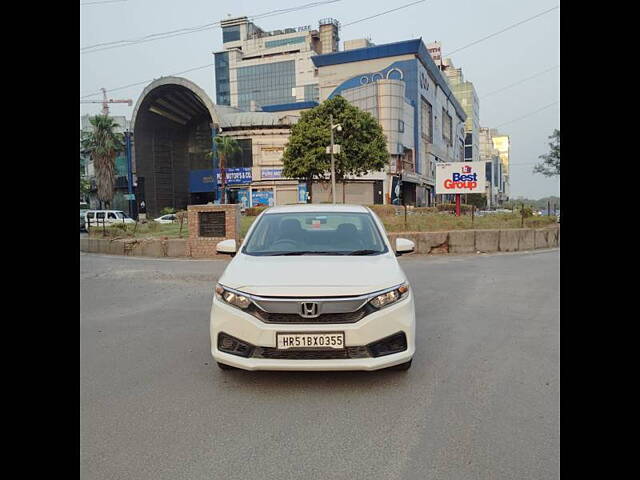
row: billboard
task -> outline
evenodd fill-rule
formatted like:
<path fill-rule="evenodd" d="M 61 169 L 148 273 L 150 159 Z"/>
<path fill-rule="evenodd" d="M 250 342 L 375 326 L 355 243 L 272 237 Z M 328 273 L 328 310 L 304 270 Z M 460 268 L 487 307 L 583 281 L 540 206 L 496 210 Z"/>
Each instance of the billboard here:
<path fill-rule="evenodd" d="M 457 194 L 480 193 L 485 193 L 485 162 L 465 162 L 443 163 L 436 163 L 436 194 Z"/>
<path fill-rule="evenodd" d="M 203 169 L 201 170 L 194 170 L 190 171 L 189 184 L 189 192 L 211 192 L 215 190 L 215 186 L 213 177 L 214 169 Z M 226 181 L 227 185 L 233 185 L 250 184 L 252 180 L 252 168 L 225 168 L 226 176 Z M 219 169 L 215 169 L 218 185 L 221 185 L 221 177 Z"/>

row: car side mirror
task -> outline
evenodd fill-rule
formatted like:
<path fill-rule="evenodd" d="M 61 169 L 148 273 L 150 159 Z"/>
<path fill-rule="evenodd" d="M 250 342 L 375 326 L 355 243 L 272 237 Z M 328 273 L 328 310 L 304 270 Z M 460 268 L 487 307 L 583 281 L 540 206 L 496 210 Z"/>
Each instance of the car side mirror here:
<path fill-rule="evenodd" d="M 225 240 L 220 242 L 216 245 L 216 249 L 218 253 L 226 254 L 230 254 L 232 255 L 236 253 L 237 248 L 235 239 Z"/>
<path fill-rule="evenodd" d="M 409 253 L 415 251 L 415 244 L 413 241 L 403 238 L 396 238 L 396 255 L 399 256 L 405 253 Z"/>

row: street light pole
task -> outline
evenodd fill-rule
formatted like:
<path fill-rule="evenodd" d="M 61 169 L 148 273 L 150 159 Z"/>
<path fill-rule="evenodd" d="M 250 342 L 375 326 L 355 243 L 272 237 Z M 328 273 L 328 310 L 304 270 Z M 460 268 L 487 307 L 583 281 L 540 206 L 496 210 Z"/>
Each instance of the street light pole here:
<path fill-rule="evenodd" d="M 333 117 L 330 113 L 331 137 L 330 151 L 331 153 L 331 168 L 332 190 L 332 203 L 335 204 L 336 202 L 336 195 L 335 172 L 334 149 L 334 132 Z"/>

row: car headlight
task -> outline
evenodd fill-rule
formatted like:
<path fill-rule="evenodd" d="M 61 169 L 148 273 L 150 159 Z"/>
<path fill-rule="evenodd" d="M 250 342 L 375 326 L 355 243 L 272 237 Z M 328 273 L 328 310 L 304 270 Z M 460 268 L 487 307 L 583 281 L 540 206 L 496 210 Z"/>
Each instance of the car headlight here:
<path fill-rule="evenodd" d="M 217 284 L 215 288 L 216 294 L 218 298 L 231 305 L 237 307 L 241 309 L 247 309 L 251 303 L 249 298 L 238 293 L 226 289 L 219 284 Z"/>
<path fill-rule="evenodd" d="M 378 309 L 393 303 L 397 301 L 405 296 L 409 289 L 409 285 L 405 283 L 397 288 L 376 296 L 371 299 L 370 302 L 371 305 Z"/>

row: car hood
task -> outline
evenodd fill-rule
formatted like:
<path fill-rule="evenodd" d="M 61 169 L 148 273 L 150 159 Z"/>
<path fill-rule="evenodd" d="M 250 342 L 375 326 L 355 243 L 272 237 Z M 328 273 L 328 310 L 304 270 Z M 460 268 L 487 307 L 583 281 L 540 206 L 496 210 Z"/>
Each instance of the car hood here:
<path fill-rule="evenodd" d="M 392 252 L 386 254 L 371 256 L 255 256 L 239 254 L 231 261 L 219 281 L 222 285 L 256 295 L 269 296 L 325 296 L 358 295 L 369 293 L 403 283 L 407 279 Z"/>

